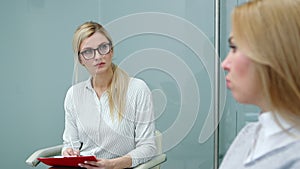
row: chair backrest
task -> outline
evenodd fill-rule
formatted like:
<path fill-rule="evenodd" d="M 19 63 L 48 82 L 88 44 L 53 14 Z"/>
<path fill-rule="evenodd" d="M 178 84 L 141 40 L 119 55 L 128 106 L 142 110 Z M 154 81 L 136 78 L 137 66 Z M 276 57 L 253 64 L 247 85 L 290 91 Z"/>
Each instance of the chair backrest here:
<path fill-rule="evenodd" d="M 162 154 L 162 135 L 160 131 L 158 130 L 156 130 L 155 133 L 156 139 L 155 140 L 156 142 L 157 154 Z M 155 167 L 152 168 L 155 169 L 160 169 L 160 165 L 159 165 Z"/>
<path fill-rule="evenodd" d="M 155 139 L 157 148 L 157 154 L 161 154 L 162 152 L 162 135 L 160 131 L 158 130 L 155 131 L 156 141 Z"/>

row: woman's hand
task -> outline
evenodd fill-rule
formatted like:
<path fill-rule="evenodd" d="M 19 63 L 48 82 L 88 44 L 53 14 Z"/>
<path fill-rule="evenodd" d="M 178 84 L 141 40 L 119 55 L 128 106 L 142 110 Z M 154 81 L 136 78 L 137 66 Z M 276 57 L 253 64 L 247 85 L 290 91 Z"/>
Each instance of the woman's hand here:
<path fill-rule="evenodd" d="M 78 150 L 73 150 L 72 148 L 68 148 L 64 150 L 62 154 L 62 155 L 66 157 L 75 156 L 79 156 L 80 155 L 80 151 Z"/>
<path fill-rule="evenodd" d="M 130 156 L 125 156 L 121 157 L 113 159 L 97 159 L 97 161 L 87 161 L 83 163 L 80 163 L 79 166 L 82 167 L 89 169 L 122 169 L 131 167 L 132 163 L 132 160 Z"/>
<path fill-rule="evenodd" d="M 82 167 L 89 169 L 122 169 L 117 167 L 116 166 L 116 165 L 113 159 L 112 160 L 108 159 L 97 159 L 97 161 L 85 161 L 84 163 L 80 163 L 79 166 Z"/>

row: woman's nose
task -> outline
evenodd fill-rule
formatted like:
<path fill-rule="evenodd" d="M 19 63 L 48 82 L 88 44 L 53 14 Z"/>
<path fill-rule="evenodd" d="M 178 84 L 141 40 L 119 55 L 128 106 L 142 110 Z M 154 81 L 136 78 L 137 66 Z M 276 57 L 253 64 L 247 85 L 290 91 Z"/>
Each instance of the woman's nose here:
<path fill-rule="evenodd" d="M 104 55 L 101 55 L 97 49 L 95 52 L 95 59 L 97 60 L 103 58 Z"/>
<path fill-rule="evenodd" d="M 230 66 L 229 56 L 227 55 L 223 62 L 221 64 L 222 68 L 227 71 L 229 70 Z"/>

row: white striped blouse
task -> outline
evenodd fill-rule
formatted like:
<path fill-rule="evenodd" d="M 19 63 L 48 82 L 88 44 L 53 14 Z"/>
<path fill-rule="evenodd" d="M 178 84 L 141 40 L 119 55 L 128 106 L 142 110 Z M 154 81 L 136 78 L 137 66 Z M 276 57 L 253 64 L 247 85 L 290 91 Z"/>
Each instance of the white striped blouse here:
<path fill-rule="evenodd" d="M 155 138 L 154 134 L 155 130 L 153 106 L 151 92 L 145 82 L 139 79 L 134 78 L 130 78 L 127 95 L 126 107 L 121 121 L 119 121 L 117 112 L 114 112 L 114 120 L 111 119 L 108 98 L 108 93 L 104 92 L 99 100 L 97 95 L 91 85 L 91 77 L 87 81 L 81 82 L 70 87 L 66 95 L 64 106 L 65 110 L 65 129 L 63 135 L 64 145 L 63 150 L 73 145 L 77 142 L 82 142 L 83 144 L 81 151 L 81 155 L 94 155 L 100 158 L 110 159 L 126 155 L 130 155 L 132 158 L 132 168 L 151 159 L 156 154 Z"/>

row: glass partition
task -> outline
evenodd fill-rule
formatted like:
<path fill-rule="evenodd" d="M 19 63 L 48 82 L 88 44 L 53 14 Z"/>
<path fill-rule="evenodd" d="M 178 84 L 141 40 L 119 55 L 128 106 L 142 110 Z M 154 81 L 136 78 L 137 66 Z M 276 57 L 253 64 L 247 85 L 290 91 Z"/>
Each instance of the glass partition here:
<path fill-rule="evenodd" d="M 167 162 L 162 165 L 162 168 L 213 168 L 214 156 L 214 141 L 213 132 L 199 141 L 200 134 L 203 129 L 206 120 L 209 113 L 213 113 L 212 108 L 214 77 L 214 20 L 214 2 L 210 0 L 200 1 L 193 0 L 191 1 L 182 0 L 176 1 L 153 1 L 149 2 L 134 0 L 136 1 L 122 1 L 117 5 L 112 1 L 102 1 L 99 4 L 99 11 L 100 21 L 105 24 L 108 30 L 111 34 L 115 44 L 115 61 L 132 76 L 140 78 L 146 81 L 153 93 L 154 107 L 156 115 L 156 127 L 163 133 L 163 150 L 167 155 Z"/>

